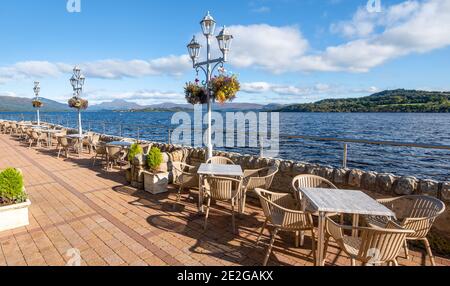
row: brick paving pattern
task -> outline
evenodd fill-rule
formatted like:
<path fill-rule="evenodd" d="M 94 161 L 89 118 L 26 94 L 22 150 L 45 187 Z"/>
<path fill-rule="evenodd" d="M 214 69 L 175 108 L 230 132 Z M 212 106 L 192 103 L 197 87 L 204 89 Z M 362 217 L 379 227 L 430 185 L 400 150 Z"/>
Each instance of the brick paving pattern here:
<path fill-rule="evenodd" d="M 43 148 L 30 148 L 8 135 L 0 135 L 0 168 L 13 167 L 23 169 L 27 192 L 31 201 L 29 226 L 0 233 L 0 266 L 62 266 L 72 262 L 74 248 L 81 254 L 81 265 L 88 266 L 149 266 L 185 266 L 247 266 L 262 265 L 269 233 L 266 229 L 263 243 L 259 246 L 255 245 L 257 234 L 264 220 L 260 209 L 255 202 L 251 202 L 246 214 L 237 218 L 238 235 L 231 232 L 231 218 L 228 204 L 219 204 L 212 208 L 208 231 L 203 232 L 203 217 L 197 214 L 196 193 L 184 194 L 181 203 L 177 205 L 175 192 L 154 196 L 127 186 L 123 173 L 119 171 L 107 172 L 99 166 L 93 167 L 91 157 L 87 154 L 69 159 L 56 159 L 56 150 Z M 295 248 L 293 234 L 281 234 L 276 241 L 269 265 L 313 266 L 310 248 L 310 240 L 307 236 L 304 248 Z M 349 259 L 331 244 L 327 259 L 329 265 L 350 265 Z M 429 265 L 424 253 L 412 251 L 410 260 L 400 259 L 400 264 L 407 266 Z M 438 265 L 450 265 L 450 260 L 436 257 Z"/>

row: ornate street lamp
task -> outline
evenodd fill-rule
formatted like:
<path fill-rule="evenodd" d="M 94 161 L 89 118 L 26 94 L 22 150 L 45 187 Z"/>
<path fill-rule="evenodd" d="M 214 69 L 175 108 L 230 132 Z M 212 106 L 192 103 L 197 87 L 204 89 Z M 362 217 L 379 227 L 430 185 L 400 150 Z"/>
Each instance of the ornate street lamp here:
<path fill-rule="evenodd" d="M 80 138 L 83 134 L 82 127 L 81 114 L 81 110 L 86 108 L 88 107 L 83 104 L 86 103 L 87 105 L 87 101 L 86 101 L 81 98 L 82 92 L 83 87 L 85 82 L 85 76 L 81 74 L 81 69 L 77 66 L 75 66 L 73 70 L 73 74 L 70 80 L 70 82 L 73 88 L 74 93 L 74 97 L 68 103 L 73 105 L 71 107 L 78 109 L 78 127 Z"/>
<path fill-rule="evenodd" d="M 201 22 L 200 22 L 203 34 L 206 38 L 207 48 L 206 61 L 202 62 L 198 62 L 200 54 L 201 46 L 194 36 L 190 43 L 187 46 L 189 54 L 192 60 L 194 69 L 196 69 L 197 73 L 202 69 L 206 77 L 207 94 L 208 116 L 207 146 L 209 159 L 213 156 L 212 136 L 212 100 L 210 83 L 214 70 L 219 66 L 223 67 L 223 65 L 227 60 L 227 56 L 230 50 L 231 43 L 233 39 L 232 35 L 228 33 L 224 26 L 223 29 L 216 38 L 217 38 L 220 50 L 222 51 L 223 57 L 215 59 L 211 59 L 211 37 L 215 35 L 216 22 L 209 12 L 208 12 Z"/>
<path fill-rule="evenodd" d="M 42 104 L 39 99 L 40 87 L 40 83 L 37 81 L 35 81 L 34 84 L 34 88 L 33 88 L 35 95 L 35 97 L 33 101 L 33 105 L 36 109 L 37 115 L 37 123 L 39 127 L 40 125 L 40 109 L 42 105 Z"/>

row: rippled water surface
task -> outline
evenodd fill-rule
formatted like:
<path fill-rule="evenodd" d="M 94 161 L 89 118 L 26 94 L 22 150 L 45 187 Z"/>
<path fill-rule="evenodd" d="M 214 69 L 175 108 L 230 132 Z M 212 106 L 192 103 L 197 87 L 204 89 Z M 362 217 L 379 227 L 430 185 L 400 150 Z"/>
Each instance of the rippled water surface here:
<path fill-rule="evenodd" d="M 450 114 L 405 114 L 378 113 L 356 114 L 342 113 L 338 114 L 330 113 L 282 113 L 280 117 L 281 130 L 280 157 L 287 159 L 298 160 L 336 166 L 341 166 L 343 159 L 343 143 L 286 139 L 285 135 L 302 135 L 378 141 L 393 141 L 450 146 Z M 357 144 L 351 143 L 348 147 L 348 167 L 381 172 L 387 172 L 399 175 L 409 175 L 440 180 L 450 180 L 450 151 L 414 148 Z M 89 129 L 100 132 L 131 137 L 137 137 L 167 143 L 172 113 L 138 113 L 88 112 L 83 114 L 83 123 L 85 130 Z M 72 127 L 76 126 L 76 113 L 48 113 L 42 115 L 42 120 Z M 4 119 L 35 120 L 35 113 L 0 113 L 0 118 Z M 250 154 L 259 154 L 259 149 L 238 149 L 227 149 Z"/>

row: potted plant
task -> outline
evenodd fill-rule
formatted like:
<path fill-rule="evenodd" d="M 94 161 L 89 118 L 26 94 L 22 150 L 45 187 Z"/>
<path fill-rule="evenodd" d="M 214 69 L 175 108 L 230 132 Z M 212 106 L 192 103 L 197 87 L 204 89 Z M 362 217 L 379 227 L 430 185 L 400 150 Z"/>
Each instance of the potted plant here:
<path fill-rule="evenodd" d="M 42 100 L 41 102 L 39 99 L 34 99 L 32 102 L 32 106 L 35 108 L 42 108 L 43 106 Z"/>
<path fill-rule="evenodd" d="M 68 105 L 71 109 L 72 108 L 80 110 L 85 110 L 88 108 L 89 104 L 88 105 L 88 100 L 84 99 L 74 96 L 68 101 Z"/>
<path fill-rule="evenodd" d="M 193 83 L 189 82 L 190 83 L 186 83 L 186 85 L 184 89 L 185 95 L 187 102 L 193 105 L 200 104 L 206 104 L 207 102 L 207 91 L 205 87 L 203 87 L 199 86 L 197 82 Z"/>
<path fill-rule="evenodd" d="M 131 146 L 128 154 L 128 158 L 127 158 L 130 163 L 130 168 L 126 170 L 126 178 L 127 182 L 131 183 L 132 182 L 133 174 L 133 163 L 136 156 L 144 154 L 143 153 L 143 149 L 141 145 L 137 143 L 136 143 Z"/>
<path fill-rule="evenodd" d="M 149 152 L 147 156 L 147 162 L 149 169 L 150 167 L 150 172 L 146 171 L 144 173 L 144 190 L 153 194 L 158 194 L 168 192 L 167 188 L 169 179 L 169 172 L 160 172 L 160 167 L 163 162 L 163 155 L 159 148 L 153 147 Z"/>
<path fill-rule="evenodd" d="M 13 168 L 8 168 L 0 173 L 0 231 L 5 231 L 29 225 L 28 209 L 31 204 L 27 197 L 24 186 L 23 176 L 21 171 Z"/>
<path fill-rule="evenodd" d="M 211 79 L 210 85 L 214 98 L 217 102 L 222 104 L 233 101 L 236 97 L 237 92 L 240 90 L 240 84 L 238 80 L 236 75 L 229 76 L 222 74 Z"/>

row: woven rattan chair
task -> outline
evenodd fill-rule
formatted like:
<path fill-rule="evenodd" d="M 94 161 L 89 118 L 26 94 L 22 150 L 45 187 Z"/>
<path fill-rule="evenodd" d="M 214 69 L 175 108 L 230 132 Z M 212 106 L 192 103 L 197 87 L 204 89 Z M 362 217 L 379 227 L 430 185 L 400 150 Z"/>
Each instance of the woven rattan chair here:
<path fill-rule="evenodd" d="M 392 264 L 398 266 L 397 260 L 399 253 L 403 246 L 407 236 L 413 234 L 414 231 L 405 229 L 391 221 L 386 226 L 386 228 L 372 228 L 347 226 L 339 225 L 329 218 L 327 218 L 326 228 L 327 236 L 324 251 L 324 255 L 326 256 L 330 238 L 332 238 L 345 253 L 350 257 L 352 266 L 355 266 L 357 261 L 361 262 L 364 266 L 373 265 L 380 265 L 386 263 Z M 343 231 L 358 231 L 361 235 L 358 237 L 345 235 Z"/>
<path fill-rule="evenodd" d="M 243 187 L 241 204 L 242 212 L 245 212 L 246 205 L 246 201 L 247 193 L 254 190 L 258 188 L 269 190 L 272 184 L 273 180 L 275 176 L 279 170 L 277 166 L 270 166 L 272 167 L 261 168 L 263 169 L 245 170 L 244 172 Z"/>
<path fill-rule="evenodd" d="M 39 133 L 33 130 L 31 132 L 31 137 L 29 140 L 30 145 L 28 146 L 31 148 L 34 142 L 36 145 L 36 147 L 41 147 L 42 145 L 42 141 L 47 142 L 47 135 L 42 133 Z"/>
<path fill-rule="evenodd" d="M 58 156 L 56 157 L 60 158 L 61 152 L 64 151 L 66 158 L 69 158 L 69 151 L 71 146 L 70 145 L 67 138 L 65 137 L 57 137 L 57 142 L 58 142 L 57 146 L 58 152 Z"/>
<path fill-rule="evenodd" d="M 198 168 L 181 162 L 172 162 L 172 171 L 174 180 L 174 184 L 178 186 L 178 190 L 177 201 L 180 202 L 181 200 L 181 192 L 186 188 L 190 189 L 194 188 L 198 189 L 199 185 L 199 177 L 197 173 Z"/>
<path fill-rule="evenodd" d="M 95 151 L 95 155 L 93 158 L 93 166 L 95 166 L 97 159 L 100 158 L 104 161 L 106 161 L 107 155 L 106 144 L 102 142 L 99 142 L 91 148 Z"/>
<path fill-rule="evenodd" d="M 206 213 L 204 227 L 206 232 L 207 227 L 211 204 L 211 200 L 222 201 L 231 201 L 232 227 L 234 233 L 236 233 L 235 216 L 235 210 L 239 201 L 242 183 L 242 180 L 233 179 L 233 178 L 218 177 L 210 176 L 205 179 L 205 182 L 203 187 L 207 203 L 206 208 Z"/>
<path fill-rule="evenodd" d="M 123 160 L 124 153 L 123 155 L 122 149 L 121 147 L 113 146 L 106 146 L 107 158 L 107 170 L 108 170 L 112 169 L 115 165 L 119 165 L 122 170 L 122 166 L 119 162 Z"/>
<path fill-rule="evenodd" d="M 444 212 L 446 207 L 443 202 L 435 198 L 429 196 L 413 195 L 402 197 L 378 200 L 378 202 L 384 205 L 396 214 L 396 218 L 395 223 L 406 229 L 415 231 L 413 233 L 408 235 L 405 242 L 404 247 L 406 258 L 409 259 L 409 254 L 407 241 L 421 240 L 425 245 L 427 253 L 434 267 L 436 264 L 427 236 L 436 218 Z M 383 217 L 370 216 L 365 218 L 367 224 L 373 227 L 385 227 L 391 218 Z"/>
<path fill-rule="evenodd" d="M 313 220 L 311 214 L 299 210 L 298 204 L 295 198 L 290 194 L 276 193 L 256 188 L 255 192 L 259 197 L 262 207 L 266 219 L 257 240 L 258 245 L 261 239 L 264 229 L 268 226 L 274 227 L 271 233 L 271 239 L 263 264 L 265 267 L 269 260 L 277 233 L 281 231 L 293 232 L 296 233 L 296 243 L 298 243 L 298 233 L 301 231 L 310 231 L 312 240 L 312 253 L 315 261 L 315 257 L 316 253 L 315 248 L 315 237 Z"/>
<path fill-rule="evenodd" d="M 211 158 L 206 161 L 206 164 L 211 164 L 228 165 L 235 165 L 233 161 L 230 159 L 229 158 L 216 156 Z"/>

